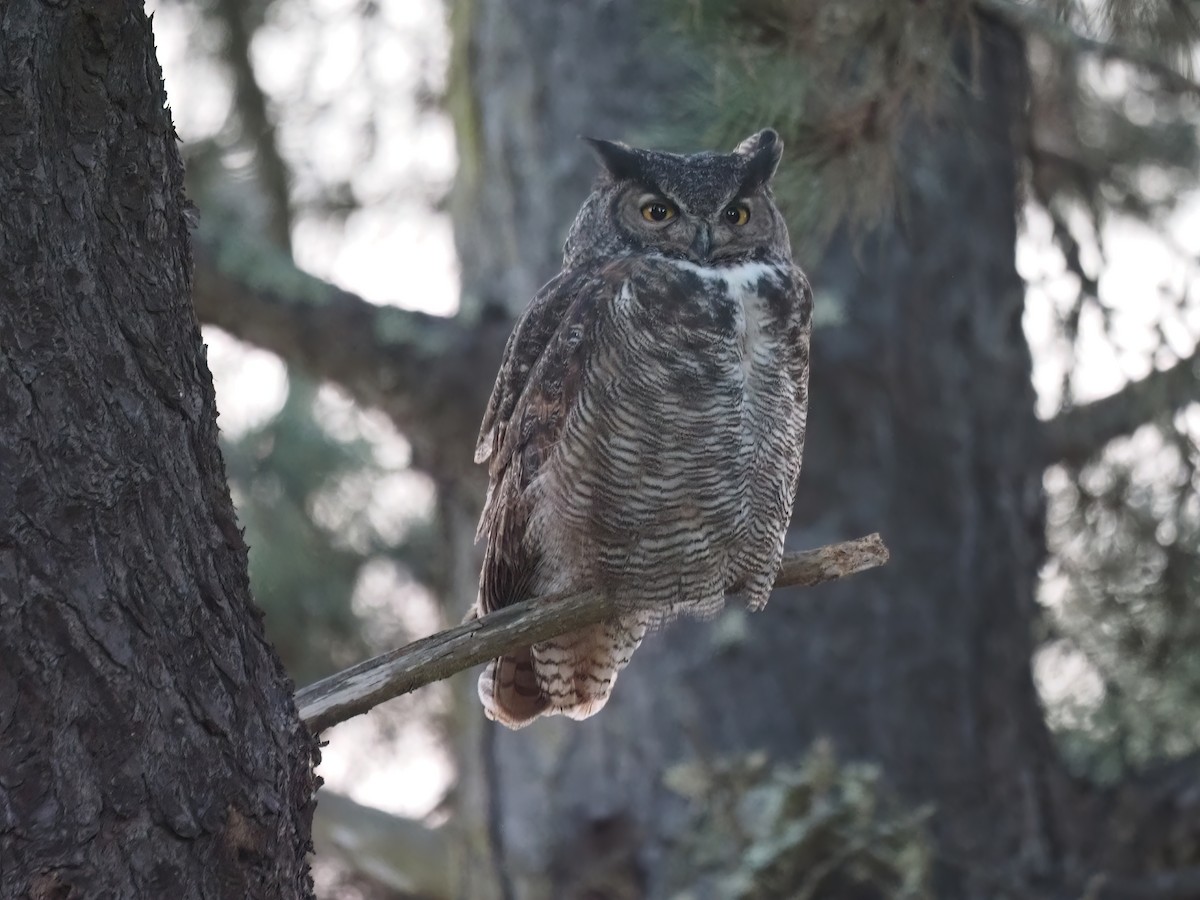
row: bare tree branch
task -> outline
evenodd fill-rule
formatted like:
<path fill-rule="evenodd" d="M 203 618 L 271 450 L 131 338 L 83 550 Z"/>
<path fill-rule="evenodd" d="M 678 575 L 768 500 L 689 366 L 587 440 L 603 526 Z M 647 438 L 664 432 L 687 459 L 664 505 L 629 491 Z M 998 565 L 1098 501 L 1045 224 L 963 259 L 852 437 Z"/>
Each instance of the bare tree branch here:
<path fill-rule="evenodd" d="M 972 0 L 976 8 L 995 17 L 1022 32 L 1034 33 L 1063 50 L 1092 54 L 1102 59 L 1126 62 L 1155 76 L 1167 88 L 1176 93 L 1200 97 L 1200 84 L 1168 66 L 1159 54 L 1139 48 L 1099 40 L 1080 34 L 1065 23 L 1054 18 L 1037 5 L 1008 0 Z"/>
<path fill-rule="evenodd" d="M 489 387 L 511 324 L 508 320 L 467 322 L 391 307 L 377 306 L 299 270 L 285 253 L 231 231 L 222 233 L 205 223 L 195 242 L 194 303 L 199 320 L 272 352 L 316 378 L 337 382 L 361 404 L 382 409 L 413 444 L 414 464 L 438 476 L 471 479 L 482 478 L 470 457 Z"/>
<path fill-rule="evenodd" d="M 296 699 L 302 720 L 316 733 L 364 712 L 383 702 L 508 652 L 603 620 L 618 610 L 620 605 L 591 591 L 572 595 L 557 594 L 534 598 L 451 628 L 352 667 L 298 691 Z M 883 565 L 889 553 L 878 533 L 860 539 L 786 555 L 774 586 L 813 586 Z"/>
<path fill-rule="evenodd" d="M 1044 443 L 1047 463 L 1079 464 L 1096 454 L 1112 439 L 1132 432 L 1158 415 L 1200 400 L 1200 351 L 1168 369 L 1154 372 L 1142 379 L 1130 383 L 1110 396 L 1068 409 L 1044 424 Z"/>

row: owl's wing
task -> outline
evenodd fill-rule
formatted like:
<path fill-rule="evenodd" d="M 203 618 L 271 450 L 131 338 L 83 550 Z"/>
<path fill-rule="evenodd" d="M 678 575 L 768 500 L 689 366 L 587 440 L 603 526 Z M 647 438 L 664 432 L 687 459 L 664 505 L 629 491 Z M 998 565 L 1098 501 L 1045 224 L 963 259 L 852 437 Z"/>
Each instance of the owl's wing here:
<path fill-rule="evenodd" d="M 799 267 L 791 265 L 789 292 L 794 300 L 791 305 L 792 311 L 788 318 L 787 343 L 791 351 L 788 367 L 789 372 L 798 389 L 798 409 L 806 411 L 807 407 L 810 345 L 813 309 L 813 294 L 809 281 Z"/>
<path fill-rule="evenodd" d="M 475 459 L 489 464 L 489 489 L 476 537 L 487 540 L 478 602 L 482 614 L 528 598 L 538 563 L 524 539 L 530 510 L 526 491 L 557 444 L 562 428 L 577 398 L 603 308 L 624 282 L 620 267 L 611 264 L 603 268 L 563 273 L 543 288 L 520 319 L 507 344 L 501 368 L 483 422 Z"/>
<path fill-rule="evenodd" d="M 586 274 L 577 271 L 562 273 L 543 286 L 519 319 L 506 344 L 500 369 L 482 423 L 474 457 L 476 463 L 483 463 L 491 459 L 497 447 L 503 443 L 509 421 L 531 373 L 554 336 L 567 309 L 574 300 L 581 283 L 588 280 Z"/>

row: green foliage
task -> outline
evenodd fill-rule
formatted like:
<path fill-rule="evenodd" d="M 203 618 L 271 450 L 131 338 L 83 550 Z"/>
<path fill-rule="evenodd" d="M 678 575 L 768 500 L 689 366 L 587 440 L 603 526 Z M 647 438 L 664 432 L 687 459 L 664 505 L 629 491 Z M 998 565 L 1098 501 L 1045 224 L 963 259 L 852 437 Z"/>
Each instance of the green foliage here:
<path fill-rule="evenodd" d="M 378 634 L 378 623 L 367 622 L 351 602 L 363 568 L 375 559 L 383 558 L 404 564 L 413 556 L 428 560 L 428 524 L 411 530 L 400 545 L 362 521 L 353 529 L 319 514 L 323 504 L 347 505 L 337 492 L 347 479 L 371 482 L 385 474 L 374 459 L 372 445 L 361 439 L 337 439 L 318 423 L 313 414 L 314 386 L 293 374 L 284 408 L 264 424 L 222 444 L 229 480 L 250 552 L 250 575 L 255 600 L 265 613 L 268 635 L 292 677 L 302 685 L 360 660 L 380 649 L 366 634 L 369 629 Z"/>
<path fill-rule="evenodd" d="M 776 128 L 785 140 L 789 162 L 776 179 L 776 192 L 799 238 L 821 238 L 846 221 L 868 227 L 892 212 L 897 201 L 897 169 L 904 165 L 902 135 L 913 113 L 932 114 L 944 92 L 958 83 L 952 52 L 962 30 L 970 26 L 969 5 L 961 0 L 940 0 L 918 4 L 870 3 L 823 3 L 816 0 L 695 0 L 680 4 L 676 20 L 684 38 L 696 43 L 695 56 L 710 61 L 711 67 L 697 74 L 698 90 L 685 107 L 682 119 L 710 122 L 698 141 L 705 146 L 729 146 L 766 124 Z"/>
<path fill-rule="evenodd" d="M 1051 606 L 1055 628 L 1067 647 L 1083 655 L 1101 686 L 1098 695 L 1055 711 L 1068 754 L 1080 769 L 1103 779 L 1117 778 L 1127 770 L 1167 756 L 1182 756 L 1200 746 L 1200 572 L 1200 448 L 1194 440 L 1163 446 L 1162 431 L 1150 426 L 1075 476 L 1053 494 L 1049 532 L 1062 593 Z"/>
<path fill-rule="evenodd" d="M 361 561 L 358 554 L 332 546 L 329 535 L 314 522 L 310 514 L 312 495 L 331 478 L 366 461 L 362 447 L 335 442 L 321 431 L 311 417 L 311 389 L 293 381 L 283 409 L 267 423 L 223 444 L 228 476 L 250 551 L 250 574 L 256 601 L 265 612 L 269 636 L 295 680 L 303 683 L 328 672 L 341 659 L 363 655 L 359 624 L 348 602 Z"/>
<path fill-rule="evenodd" d="M 877 766 L 838 762 L 830 746 L 820 741 L 799 764 L 770 763 L 765 754 L 757 753 L 708 765 L 697 762 L 676 765 L 663 776 L 668 787 L 691 802 L 690 841 L 680 848 L 684 872 L 702 870 L 720 874 L 719 896 L 732 900 L 803 900 L 847 896 L 913 900 L 931 897 L 931 845 L 924 826 L 929 810 L 905 811 L 896 806 L 884 792 Z"/>

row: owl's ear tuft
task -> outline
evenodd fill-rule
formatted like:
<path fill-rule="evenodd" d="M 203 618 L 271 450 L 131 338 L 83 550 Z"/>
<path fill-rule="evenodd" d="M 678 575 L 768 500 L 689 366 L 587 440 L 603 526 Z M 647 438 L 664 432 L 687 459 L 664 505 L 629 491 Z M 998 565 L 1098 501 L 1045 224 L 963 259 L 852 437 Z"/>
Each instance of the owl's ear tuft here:
<path fill-rule="evenodd" d="M 645 181 L 645 176 L 642 158 L 638 151 L 624 143 L 583 136 L 583 140 L 591 147 L 597 159 L 608 173 L 619 180 Z"/>
<path fill-rule="evenodd" d="M 766 184 L 773 176 L 781 159 L 783 148 L 783 141 L 774 129 L 765 129 L 742 141 L 734 150 L 735 155 L 745 157 L 748 161 L 741 188 L 741 193 L 750 193 Z"/>

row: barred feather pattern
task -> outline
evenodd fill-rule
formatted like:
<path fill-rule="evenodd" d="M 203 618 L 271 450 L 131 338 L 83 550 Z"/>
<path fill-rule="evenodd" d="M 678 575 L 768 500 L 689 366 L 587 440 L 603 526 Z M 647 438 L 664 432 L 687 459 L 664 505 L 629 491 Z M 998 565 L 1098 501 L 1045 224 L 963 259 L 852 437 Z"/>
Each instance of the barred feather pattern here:
<path fill-rule="evenodd" d="M 619 673 L 649 631 L 680 614 L 708 616 L 720 610 L 727 592 L 744 591 L 752 610 L 764 606 L 777 573 L 800 468 L 806 416 L 812 300 L 807 280 L 784 254 L 764 252 L 712 267 L 652 252 L 585 262 L 562 273 L 541 291 L 514 329 L 484 422 L 475 458 L 489 464 L 490 486 L 478 534 L 486 543 L 478 606 L 482 614 L 534 595 L 595 587 L 620 603 L 616 618 L 493 661 L 480 677 L 479 693 L 488 717 L 517 728 L 547 713 L 586 719 L 605 705 Z"/>

